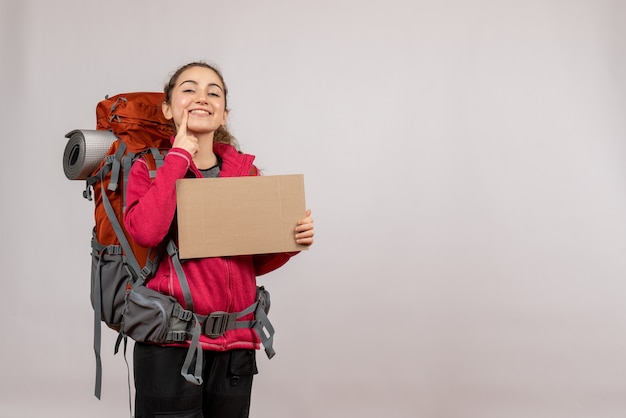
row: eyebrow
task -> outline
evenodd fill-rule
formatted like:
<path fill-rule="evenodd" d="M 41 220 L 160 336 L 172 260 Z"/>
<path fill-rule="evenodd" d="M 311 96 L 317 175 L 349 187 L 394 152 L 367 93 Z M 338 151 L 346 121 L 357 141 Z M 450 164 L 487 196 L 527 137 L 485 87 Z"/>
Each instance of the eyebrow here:
<path fill-rule="evenodd" d="M 185 80 L 179 84 L 179 87 L 186 83 L 191 83 L 195 85 L 199 85 L 198 84 L 196 81 L 192 80 Z M 221 90 L 223 91 L 223 88 L 219 85 L 215 83 L 209 83 L 208 85 L 209 87 L 213 86 L 217 87 Z"/>

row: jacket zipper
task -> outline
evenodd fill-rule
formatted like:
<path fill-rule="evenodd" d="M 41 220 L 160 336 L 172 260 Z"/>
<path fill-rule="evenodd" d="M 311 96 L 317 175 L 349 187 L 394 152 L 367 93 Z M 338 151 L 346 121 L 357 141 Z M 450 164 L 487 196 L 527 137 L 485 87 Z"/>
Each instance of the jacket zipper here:
<path fill-rule="evenodd" d="M 233 311 L 233 294 L 232 283 L 231 272 L 232 272 L 230 259 L 225 257 L 224 261 L 226 269 L 227 277 L 227 287 L 228 291 L 227 310 L 229 313 Z"/>

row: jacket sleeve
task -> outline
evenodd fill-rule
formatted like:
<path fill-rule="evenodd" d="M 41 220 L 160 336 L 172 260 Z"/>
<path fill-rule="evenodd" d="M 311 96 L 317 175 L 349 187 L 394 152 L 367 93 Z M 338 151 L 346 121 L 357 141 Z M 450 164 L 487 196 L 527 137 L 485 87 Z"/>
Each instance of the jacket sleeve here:
<path fill-rule="evenodd" d="M 177 148 L 172 148 L 165 157 L 162 167 L 158 169 L 155 178 L 151 180 L 147 163 L 142 159 L 138 159 L 131 168 L 129 175 L 126 193 L 127 206 L 124 215 L 124 226 L 132 238 L 140 245 L 147 247 L 157 246 L 165 237 L 170 229 L 176 210 L 176 180 L 184 178 L 191 163 L 191 155 L 184 150 Z"/>
<path fill-rule="evenodd" d="M 300 252 L 288 252 L 286 253 L 265 254 L 253 255 L 253 261 L 255 270 L 255 274 L 258 276 L 268 273 L 277 269 L 282 266 L 286 263 L 294 256 Z"/>

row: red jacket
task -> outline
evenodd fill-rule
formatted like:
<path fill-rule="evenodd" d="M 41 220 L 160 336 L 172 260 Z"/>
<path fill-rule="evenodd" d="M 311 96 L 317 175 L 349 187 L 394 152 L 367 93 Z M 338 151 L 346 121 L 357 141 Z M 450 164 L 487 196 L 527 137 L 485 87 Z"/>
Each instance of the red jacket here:
<path fill-rule="evenodd" d="M 131 169 L 126 192 L 127 208 L 124 215 L 124 223 L 128 232 L 138 244 L 149 247 L 157 246 L 166 236 L 175 219 L 176 205 L 175 180 L 186 177 L 202 177 L 188 152 L 180 148 L 171 148 L 154 178 L 150 179 L 148 168 L 143 159 L 138 159 Z M 286 263 L 295 253 L 273 254 L 195 259 L 184 261 L 183 267 L 191 291 L 195 313 L 205 315 L 215 311 L 240 312 L 255 302 L 256 290 L 256 277 L 274 270 Z M 214 152 L 222 158 L 220 177 L 246 176 L 256 171 L 253 166 L 254 156 L 240 153 L 230 145 L 214 142 Z M 237 329 L 226 332 L 222 337 L 211 339 L 203 335 L 200 340 L 204 349 L 222 351 L 238 348 L 259 348 L 259 338 L 252 329 Z M 148 281 L 147 286 L 162 293 L 174 296 L 185 307 L 184 297 L 171 258 L 165 254 L 154 277 Z M 251 317 L 242 318 L 248 321 Z"/>

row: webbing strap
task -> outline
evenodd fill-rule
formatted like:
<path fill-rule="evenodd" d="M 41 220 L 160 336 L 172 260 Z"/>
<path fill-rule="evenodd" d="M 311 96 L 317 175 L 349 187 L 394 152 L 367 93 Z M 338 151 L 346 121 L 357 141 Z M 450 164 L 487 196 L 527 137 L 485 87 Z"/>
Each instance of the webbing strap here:
<path fill-rule="evenodd" d="M 143 284 L 144 278 L 146 279 L 156 272 L 156 270 L 159 264 L 164 251 L 164 243 L 160 243 L 157 247 L 152 247 L 148 250 L 148 254 L 146 260 L 146 264 L 141 272 L 142 279 L 137 282 L 133 287 L 137 285 Z"/>
<path fill-rule="evenodd" d="M 193 313 L 193 325 L 191 342 L 181 370 L 181 375 L 189 382 L 197 385 L 201 385 L 203 381 L 202 376 L 203 350 L 199 340 L 202 331 L 201 322 L 197 315 Z M 171 238 L 167 245 L 167 251 L 173 262 L 176 273 L 178 277 L 181 288 L 185 301 L 185 308 L 189 311 L 193 311 L 194 307 L 189 285 L 178 254 L 178 248 Z M 195 368 L 194 373 L 190 373 L 191 364 L 194 358 L 195 352 Z"/>
<path fill-rule="evenodd" d="M 164 155 L 160 152 L 158 148 L 151 147 L 149 150 L 153 157 L 155 161 L 156 169 L 154 170 L 150 170 L 149 173 L 151 179 L 155 178 L 156 176 L 156 170 L 158 170 L 163 164 L 164 159 Z"/>
<path fill-rule="evenodd" d="M 92 236 L 91 245 L 92 249 L 96 251 L 99 255 L 100 254 L 108 247 L 101 244 L 97 241 L 95 229 L 95 227 L 92 231 Z"/>
<path fill-rule="evenodd" d="M 276 354 L 273 348 L 273 338 L 275 331 L 264 309 L 262 308 L 260 302 L 255 311 L 255 319 L 254 328 L 262 342 L 267 356 L 270 359 Z"/>
<path fill-rule="evenodd" d="M 178 249 L 174 241 L 170 239 L 167 245 L 167 251 L 173 261 L 175 270 L 180 282 L 181 288 L 185 301 L 185 309 L 192 311 L 194 310 L 193 302 L 189 285 L 184 272 L 182 266 L 178 253 Z"/>
<path fill-rule="evenodd" d="M 208 316 L 200 317 L 203 324 L 203 334 L 211 338 L 216 338 L 222 335 L 229 330 L 247 328 L 251 328 L 255 330 L 259 337 L 264 347 L 267 356 L 270 360 L 276 354 L 273 348 L 273 338 L 275 331 L 260 301 L 257 298 L 257 301 L 244 310 L 235 313 L 219 312 L 214 312 Z M 237 321 L 241 318 L 254 312 L 255 319 L 248 321 Z"/>
<path fill-rule="evenodd" d="M 104 169 L 109 170 L 107 163 L 99 168 L 96 172 L 92 173 L 92 175 L 86 179 L 86 186 L 83 192 L 83 197 L 91 202 L 92 199 L 92 190 L 94 186 L 99 180 L 101 178 L 101 174 Z M 105 162 L 109 162 L 106 156 L 105 158 Z"/>
<path fill-rule="evenodd" d="M 201 329 L 199 318 L 194 313 L 193 324 L 192 339 L 185 359 L 181 371 L 181 375 L 190 383 L 198 385 L 202 385 L 203 382 L 202 375 L 203 351 L 199 339 L 200 339 Z M 191 364 L 194 357 L 194 352 L 196 361 L 194 373 L 190 373 Z"/>
<path fill-rule="evenodd" d="M 229 330 L 245 328 L 253 328 L 254 322 L 253 320 L 247 321 L 237 321 L 241 318 L 256 311 L 259 305 L 259 301 L 256 301 L 247 308 L 239 312 L 229 313 L 221 311 L 214 312 L 209 315 L 201 318 L 204 324 L 204 334 L 212 338 L 216 338 L 222 335 Z"/>
<path fill-rule="evenodd" d="M 105 164 L 88 178 L 86 180 L 86 187 L 83 193 L 83 197 L 90 201 L 92 200 L 92 190 L 99 181 L 104 178 L 111 168 L 111 164 L 109 159 L 105 156 Z"/>
<path fill-rule="evenodd" d="M 118 220 L 115 212 L 111 204 L 106 192 L 103 181 L 101 181 L 101 188 L 103 203 L 107 216 L 122 247 L 126 255 L 126 260 L 130 266 L 134 271 L 134 276 L 138 276 L 140 277 L 142 269 L 137 260 Z"/>
<path fill-rule="evenodd" d="M 122 180 L 123 184 L 123 190 L 124 192 L 122 196 L 123 205 L 122 209 L 122 213 L 124 213 L 126 208 L 126 194 L 127 186 L 129 175 L 130 170 L 133 160 L 135 154 L 131 152 L 122 158 L 121 164 L 122 166 L 122 172 L 123 176 Z"/>
<path fill-rule="evenodd" d="M 88 178 L 86 181 L 85 191 L 84 189 L 83 193 L 83 197 L 88 200 L 91 201 L 92 201 L 92 184 L 91 186 Z"/>
<path fill-rule="evenodd" d="M 99 400 L 101 397 L 102 373 L 101 350 L 101 286 L 100 263 L 101 258 L 99 258 L 96 272 L 94 280 L 94 300 L 94 341 L 93 345 L 96 362 L 95 391 L 95 395 Z M 92 247 L 95 240 L 95 231 L 92 240 Z"/>
<path fill-rule="evenodd" d="M 113 191 L 117 190 L 119 184 L 119 180 L 120 166 L 122 158 L 127 147 L 124 142 L 120 142 L 120 144 L 112 160 L 111 176 L 110 181 L 108 187 L 109 190 Z"/>
<path fill-rule="evenodd" d="M 124 343 L 124 347 L 123 350 L 124 360 L 126 364 L 127 370 L 127 377 L 128 397 L 129 409 L 130 413 L 129 417 L 133 417 L 132 404 L 131 380 L 130 369 L 126 353 L 127 353 L 127 338 L 125 335 L 123 339 Z M 119 336 L 118 339 L 119 341 Z"/>
<path fill-rule="evenodd" d="M 186 310 L 181 306 L 177 304 L 174 308 L 172 312 L 172 316 L 179 319 L 183 321 L 190 322 L 193 317 L 194 313 L 192 311 Z"/>

